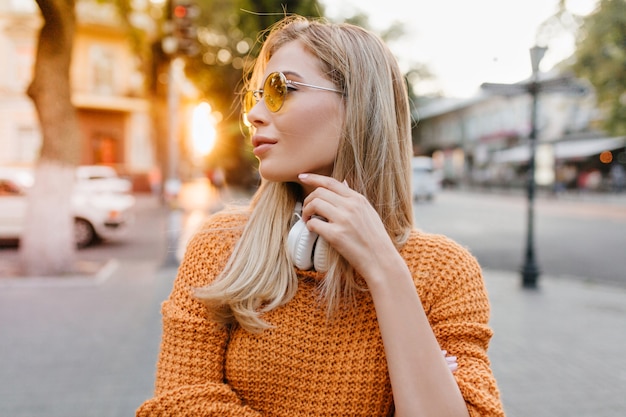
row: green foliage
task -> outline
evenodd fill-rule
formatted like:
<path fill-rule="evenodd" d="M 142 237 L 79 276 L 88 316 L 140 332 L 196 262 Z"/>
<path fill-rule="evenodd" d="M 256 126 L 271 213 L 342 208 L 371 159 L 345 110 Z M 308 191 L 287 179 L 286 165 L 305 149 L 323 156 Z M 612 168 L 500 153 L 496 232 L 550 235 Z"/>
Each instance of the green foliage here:
<path fill-rule="evenodd" d="M 195 4 L 200 8 L 200 14 L 195 21 L 200 49 L 198 53 L 190 55 L 178 54 L 185 62 L 186 75 L 200 92 L 200 99 L 208 102 L 213 110 L 223 114 L 218 127 L 218 142 L 206 161 L 206 167 L 210 169 L 219 166 L 225 169 L 228 182 L 244 183 L 254 176 L 253 172 L 256 162 L 249 145 L 241 131 L 240 95 L 243 69 L 252 63 L 260 48 L 265 30 L 288 14 L 297 14 L 309 17 L 324 17 L 324 7 L 316 0 L 195 0 Z M 95 0 L 103 2 L 114 1 L 124 22 L 130 30 L 130 36 L 138 55 L 145 64 L 147 78 L 153 94 L 160 96 L 165 94 L 164 85 L 158 82 L 171 57 L 162 50 L 162 39 L 166 36 L 167 2 L 163 6 L 160 15 L 160 21 L 156 22 L 157 33 L 150 36 L 130 23 L 133 10 L 131 0 Z M 380 34 L 383 39 L 390 42 L 403 36 L 406 30 L 400 23 L 391 26 Z M 411 80 L 429 78 L 428 70 L 422 66 L 415 66 L 409 72 Z M 344 20 L 367 28 L 370 24 L 367 15 L 361 13 Z M 410 92 L 413 83 L 408 83 Z"/>
<path fill-rule="evenodd" d="M 583 20 L 583 24 L 578 34 L 577 47 L 575 54 L 576 61 L 572 68 L 578 76 L 588 79 L 596 91 L 599 106 L 604 114 L 604 129 L 609 133 L 615 135 L 626 135 L 626 0 L 601 0 L 597 9 Z"/>

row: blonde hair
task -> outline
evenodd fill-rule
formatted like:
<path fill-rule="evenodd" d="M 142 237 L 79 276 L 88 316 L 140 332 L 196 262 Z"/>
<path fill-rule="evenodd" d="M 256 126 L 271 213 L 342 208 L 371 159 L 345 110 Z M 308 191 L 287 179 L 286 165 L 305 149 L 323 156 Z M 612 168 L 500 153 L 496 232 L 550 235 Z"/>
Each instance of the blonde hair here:
<path fill-rule="evenodd" d="M 289 15 L 271 28 L 247 82 L 246 89 L 259 84 L 268 61 L 281 46 L 295 40 L 301 41 L 309 51 L 319 58 L 324 72 L 345 97 L 345 119 L 332 176 L 341 181 L 346 180 L 350 187 L 365 196 L 380 216 L 389 235 L 398 249 L 405 243 L 414 223 L 410 185 L 410 157 L 412 153 L 408 97 L 405 82 L 394 56 L 379 37 L 359 27 L 349 24 L 336 24 Z M 226 325 L 237 323 L 250 332 L 261 331 L 269 326 L 262 318 L 262 314 L 288 302 L 297 292 L 298 281 L 293 263 L 287 254 L 286 243 L 295 204 L 301 197 L 299 184 L 262 181 L 251 203 L 252 212 L 232 255 L 222 273 L 212 284 L 196 290 L 195 296 L 205 304 L 215 320 Z M 330 267 L 320 285 L 320 295 L 327 304 L 329 315 L 360 289 L 353 268 L 331 248 L 329 253 Z"/>

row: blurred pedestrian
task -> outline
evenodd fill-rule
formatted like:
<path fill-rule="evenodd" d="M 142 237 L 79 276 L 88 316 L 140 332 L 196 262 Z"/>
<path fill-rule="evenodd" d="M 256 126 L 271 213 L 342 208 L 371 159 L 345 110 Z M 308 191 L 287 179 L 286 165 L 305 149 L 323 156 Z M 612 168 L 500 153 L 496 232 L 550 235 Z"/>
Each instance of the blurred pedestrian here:
<path fill-rule="evenodd" d="M 625 171 L 624 166 L 617 162 L 613 162 L 609 173 L 612 187 L 613 191 L 619 193 L 623 191 L 625 187 L 626 183 L 626 175 Z"/>
<path fill-rule="evenodd" d="M 159 167 L 155 165 L 149 170 L 148 175 L 148 179 L 149 185 L 152 195 L 156 196 L 160 196 L 162 191 L 162 178 L 161 171 Z"/>
<path fill-rule="evenodd" d="M 490 338 L 489 305 L 480 267 L 467 250 L 446 237 L 424 233 L 414 228 L 410 181 L 411 125 L 405 81 L 391 52 L 378 37 L 358 27 L 289 16 L 275 26 L 266 39 L 250 78 L 243 106 L 263 181 L 249 208 L 231 208 L 213 216 L 189 244 L 169 299 L 162 305 L 163 335 L 157 370 L 155 395 L 138 408 L 137 416 L 302 416 L 306 415 L 397 416 L 504 416 L 487 353 Z"/>

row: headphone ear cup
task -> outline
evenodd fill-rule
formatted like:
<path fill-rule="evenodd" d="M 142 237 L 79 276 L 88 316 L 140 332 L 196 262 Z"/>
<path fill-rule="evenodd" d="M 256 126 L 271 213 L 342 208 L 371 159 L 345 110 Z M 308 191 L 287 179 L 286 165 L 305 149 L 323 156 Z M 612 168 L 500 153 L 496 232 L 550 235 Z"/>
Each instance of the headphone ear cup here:
<path fill-rule="evenodd" d="M 302 219 L 299 219 L 291 229 L 288 235 L 287 245 L 289 254 L 295 266 L 299 269 L 304 270 L 310 270 L 313 266 L 313 251 L 318 235 L 315 233 L 309 231 Z"/>
<path fill-rule="evenodd" d="M 329 246 L 326 240 L 319 236 L 315 245 L 313 257 L 313 264 L 316 271 L 323 273 L 327 272 L 329 265 L 328 252 Z"/>

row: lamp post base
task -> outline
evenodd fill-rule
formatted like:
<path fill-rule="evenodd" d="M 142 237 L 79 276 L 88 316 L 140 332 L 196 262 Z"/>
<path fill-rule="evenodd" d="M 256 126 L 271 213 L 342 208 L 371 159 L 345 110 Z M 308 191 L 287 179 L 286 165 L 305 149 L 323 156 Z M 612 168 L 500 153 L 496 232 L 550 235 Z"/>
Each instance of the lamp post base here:
<path fill-rule="evenodd" d="M 539 268 L 537 266 L 534 262 L 530 261 L 525 263 L 521 270 L 522 276 L 522 287 L 526 289 L 537 289 L 538 287 L 537 283 L 537 279 L 540 274 Z"/>

